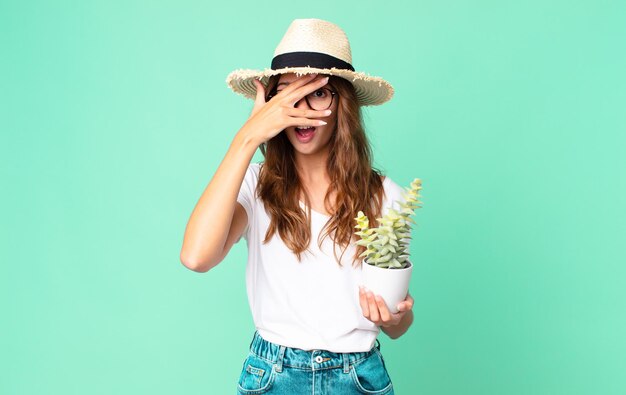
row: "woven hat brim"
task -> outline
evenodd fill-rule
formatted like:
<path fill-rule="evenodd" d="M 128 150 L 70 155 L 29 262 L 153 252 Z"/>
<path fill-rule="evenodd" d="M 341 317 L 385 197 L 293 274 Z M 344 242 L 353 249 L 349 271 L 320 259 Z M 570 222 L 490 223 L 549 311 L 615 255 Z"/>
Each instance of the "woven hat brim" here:
<path fill-rule="evenodd" d="M 275 70 L 271 69 L 258 70 L 246 69 L 239 69 L 232 72 L 227 76 L 226 81 L 227 85 L 235 92 L 248 98 L 254 100 L 256 96 L 256 87 L 253 82 L 254 79 L 259 79 L 266 87 L 270 76 L 279 74 L 294 73 L 299 76 L 314 73 L 338 76 L 343 78 L 351 82 L 355 88 L 358 102 L 362 106 L 370 106 L 383 104 L 393 98 L 394 90 L 390 83 L 379 77 L 368 75 L 362 72 L 356 72 L 348 70 L 334 68 L 328 69 L 324 69 L 309 67 L 289 67 Z"/>

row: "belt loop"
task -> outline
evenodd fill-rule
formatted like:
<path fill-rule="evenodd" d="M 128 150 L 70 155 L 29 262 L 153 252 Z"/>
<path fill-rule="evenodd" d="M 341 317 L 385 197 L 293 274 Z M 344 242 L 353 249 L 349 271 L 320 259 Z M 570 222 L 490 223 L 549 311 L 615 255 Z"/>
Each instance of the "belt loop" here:
<path fill-rule="evenodd" d="M 349 373 L 350 366 L 349 363 L 349 355 L 346 353 L 342 353 L 343 363 L 343 372 L 347 374 L 348 373 Z"/>
<path fill-rule="evenodd" d="M 283 363 L 284 353 L 285 355 L 286 346 L 281 345 L 279 351 L 277 362 L 276 372 L 280 373 L 281 372 L 282 372 Z"/>

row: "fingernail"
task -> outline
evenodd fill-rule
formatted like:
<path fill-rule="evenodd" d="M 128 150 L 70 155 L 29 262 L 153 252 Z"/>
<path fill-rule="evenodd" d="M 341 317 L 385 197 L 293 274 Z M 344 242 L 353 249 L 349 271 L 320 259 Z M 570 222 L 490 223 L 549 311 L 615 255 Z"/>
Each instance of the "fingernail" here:
<path fill-rule="evenodd" d="M 325 82 L 325 83 L 329 81 L 329 77 L 325 77 L 324 79 L 323 77 L 323 82 Z"/>
<path fill-rule="evenodd" d="M 326 125 L 327 123 L 327 122 L 320 120 L 319 123 L 321 125 Z"/>
<path fill-rule="evenodd" d="M 325 112 L 323 112 L 327 115 L 329 115 L 333 112 L 330 110 L 325 110 Z"/>

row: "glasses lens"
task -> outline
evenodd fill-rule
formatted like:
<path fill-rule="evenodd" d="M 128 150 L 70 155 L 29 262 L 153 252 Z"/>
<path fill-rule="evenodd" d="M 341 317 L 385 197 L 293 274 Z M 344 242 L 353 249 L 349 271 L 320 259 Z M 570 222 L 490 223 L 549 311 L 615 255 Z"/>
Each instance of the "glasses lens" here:
<path fill-rule="evenodd" d="M 324 110 L 330 107 L 333 97 L 332 93 L 329 89 L 325 88 L 321 88 L 307 95 L 307 100 L 311 108 L 315 110 Z"/>

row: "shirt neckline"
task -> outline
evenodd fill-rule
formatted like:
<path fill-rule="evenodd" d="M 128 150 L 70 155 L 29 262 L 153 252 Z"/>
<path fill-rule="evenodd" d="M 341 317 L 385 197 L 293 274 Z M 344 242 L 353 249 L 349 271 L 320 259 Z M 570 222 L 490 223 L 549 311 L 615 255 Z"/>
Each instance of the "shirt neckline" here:
<path fill-rule="evenodd" d="M 311 212 L 312 213 L 318 216 L 325 218 L 331 218 L 331 216 L 326 215 L 315 210 L 311 208 L 310 210 Z M 299 200 L 299 202 L 302 208 L 304 209 L 308 208 L 307 207 L 304 202 L 303 202 Z"/>

